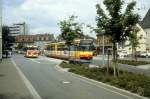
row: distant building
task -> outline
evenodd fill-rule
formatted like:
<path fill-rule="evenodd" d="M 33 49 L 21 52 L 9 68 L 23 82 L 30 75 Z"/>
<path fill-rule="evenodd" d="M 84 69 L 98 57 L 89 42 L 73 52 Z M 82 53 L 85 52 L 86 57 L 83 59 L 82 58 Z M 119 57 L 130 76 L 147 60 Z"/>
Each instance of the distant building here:
<path fill-rule="evenodd" d="M 16 45 L 16 46 L 21 43 L 22 44 L 25 46 L 28 45 L 33 45 L 33 44 L 37 46 L 42 50 L 44 49 L 44 46 L 46 43 L 55 41 L 54 36 L 53 34 L 37 34 L 35 35 L 19 35 L 15 37 Z"/>
<path fill-rule="evenodd" d="M 44 48 L 44 46 L 46 43 L 55 41 L 54 35 L 52 34 L 37 34 L 35 35 L 34 44 L 40 48 L 42 51 Z"/>
<path fill-rule="evenodd" d="M 27 45 L 31 45 L 34 44 L 35 35 L 19 35 L 15 37 L 15 42 L 17 45 L 21 43 L 22 44 L 25 46 Z"/>
<path fill-rule="evenodd" d="M 113 45 L 111 40 L 111 36 L 109 35 L 104 34 L 106 33 L 101 33 L 97 34 L 97 39 L 96 43 L 98 47 L 98 49 L 97 49 L 99 54 L 102 54 L 103 50 L 103 44 L 104 46 L 104 50 L 106 54 L 107 52 L 107 50 L 111 48 L 112 48 Z"/>
<path fill-rule="evenodd" d="M 147 50 L 149 50 L 150 52 L 150 9 L 149 9 L 146 15 L 143 19 L 143 20 L 140 25 L 141 25 L 144 30 L 146 33 L 146 38 L 147 46 Z"/>
<path fill-rule="evenodd" d="M 29 31 L 27 24 L 24 22 L 22 23 L 12 24 L 14 25 L 10 26 L 9 25 L 10 35 L 14 37 L 20 35 L 27 35 Z"/>

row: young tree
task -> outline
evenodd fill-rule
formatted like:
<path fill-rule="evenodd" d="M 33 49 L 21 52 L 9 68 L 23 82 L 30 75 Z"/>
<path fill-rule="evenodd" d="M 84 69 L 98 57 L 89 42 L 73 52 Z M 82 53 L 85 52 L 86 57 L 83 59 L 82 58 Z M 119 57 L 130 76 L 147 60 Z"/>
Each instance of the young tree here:
<path fill-rule="evenodd" d="M 113 52 L 114 68 L 114 76 L 118 75 L 117 74 L 116 72 L 117 68 L 117 43 L 119 43 L 127 39 L 127 37 L 129 37 L 133 27 L 138 23 L 139 18 L 138 14 L 134 14 L 133 12 L 136 2 L 132 2 L 128 4 L 124 13 L 122 11 L 122 7 L 124 3 L 122 0 L 104 0 L 104 2 L 103 2 L 106 7 L 107 12 L 108 10 L 108 15 L 106 14 L 105 13 L 103 9 L 101 8 L 100 4 L 98 4 L 96 5 L 97 13 L 96 21 L 97 23 L 97 28 L 95 29 L 96 33 L 100 33 L 101 31 L 105 31 L 105 34 L 110 35 L 112 38 L 113 48 Z"/>
<path fill-rule="evenodd" d="M 83 35 L 82 26 L 83 25 L 78 23 L 74 20 L 78 17 L 76 16 L 72 16 L 74 15 L 70 16 L 68 20 L 66 20 L 60 21 L 59 25 L 61 30 L 61 34 L 60 37 L 64 38 L 62 39 L 66 41 L 66 44 L 69 48 L 69 57 L 70 55 L 70 47 L 72 44 L 74 39 L 77 38 L 81 38 Z"/>
<path fill-rule="evenodd" d="M 129 45 L 127 46 L 131 46 L 132 52 L 132 57 L 134 57 L 137 62 L 136 51 L 137 47 L 139 47 L 139 43 L 140 45 L 139 40 L 142 38 L 136 34 L 139 32 L 139 28 L 137 27 L 136 26 L 130 34 L 128 40 L 129 38 Z"/>
<path fill-rule="evenodd" d="M 9 27 L 7 26 L 3 26 L 2 29 L 2 47 L 3 49 L 2 50 L 4 55 L 5 53 L 7 58 L 8 52 L 7 50 L 12 50 L 11 47 L 13 44 L 13 43 L 15 40 L 12 36 L 8 35 L 10 34 Z"/>

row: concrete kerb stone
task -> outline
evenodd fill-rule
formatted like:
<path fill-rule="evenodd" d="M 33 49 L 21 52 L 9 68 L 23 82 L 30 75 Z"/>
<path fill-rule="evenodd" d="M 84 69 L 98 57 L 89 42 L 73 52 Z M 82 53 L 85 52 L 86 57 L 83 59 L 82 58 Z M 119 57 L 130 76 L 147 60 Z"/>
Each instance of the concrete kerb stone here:
<path fill-rule="evenodd" d="M 129 91 L 122 89 L 116 87 L 105 83 L 101 82 L 91 79 L 88 78 L 74 73 L 67 71 L 65 71 L 71 74 L 80 78 L 88 80 L 92 82 L 98 83 L 104 86 L 109 90 L 115 90 L 119 93 L 123 95 L 124 93 L 127 97 L 127 95 L 130 97 L 135 97 L 130 99 L 134 99 L 149 99 L 149 98 L 138 95 L 139 94 L 132 93 Z M 63 68 L 58 65 L 60 64 L 56 65 L 56 68 L 63 71 Z"/>

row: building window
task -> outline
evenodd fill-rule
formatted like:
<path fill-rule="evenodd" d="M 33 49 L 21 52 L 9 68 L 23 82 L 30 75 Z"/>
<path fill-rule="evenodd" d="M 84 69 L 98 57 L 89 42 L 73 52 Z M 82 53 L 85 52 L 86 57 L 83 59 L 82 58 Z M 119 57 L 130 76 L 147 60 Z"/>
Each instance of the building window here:
<path fill-rule="evenodd" d="M 37 40 L 39 40 L 39 37 L 37 37 Z"/>
<path fill-rule="evenodd" d="M 44 37 L 41 37 L 42 42 L 44 39 Z"/>
<path fill-rule="evenodd" d="M 48 36 L 47 38 L 46 36 L 46 40 L 49 40 Z"/>

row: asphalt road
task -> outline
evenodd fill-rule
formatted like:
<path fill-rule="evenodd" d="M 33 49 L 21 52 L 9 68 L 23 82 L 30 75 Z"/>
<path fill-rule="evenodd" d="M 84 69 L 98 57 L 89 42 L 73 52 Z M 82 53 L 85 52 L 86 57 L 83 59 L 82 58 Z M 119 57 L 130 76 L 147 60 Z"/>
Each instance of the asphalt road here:
<path fill-rule="evenodd" d="M 148 76 L 150 76 L 150 68 L 145 69 L 141 68 L 138 68 L 138 66 L 132 66 L 125 64 L 118 64 L 119 69 L 127 71 L 136 73 L 140 73 L 144 74 Z M 102 66 L 103 68 L 103 60 L 102 56 L 97 56 L 93 58 L 93 63 L 91 64 L 97 65 L 101 67 Z M 104 66 L 107 66 L 108 62 L 107 64 L 108 60 L 107 62 L 107 57 L 105 57 L 104 60 Z M 145 58 L 140 58 L 137 60 L 143 61 L 144 59 Z M 150 61 L 150 59 L 146 58 L 148 59 L 145 59 L 146 61 Z M 126 58 L 125 58 L 123 59 L 128 59 Z M 149 65 L 150 64 L 146 65 L 149 66 Z"/>
<path fill-rule="evenodd" d="M 42 98 L 43 99 L 137 99 L 137 98 L 127 95 L 120 93 L 112 89 L 108 89 L 104 86 L 98 83 L 82 78 L 79 77 L 70 73 L 62 71 L 55 66 L 60 63 L 60 62 L 61 61 L 50 58 L 42 57 L 36 58 L 30 59 L 32 58 L 26 58 L 21 55 L 17 55 L 13 56 L 13 59 L 17 65 L 26 77 L 31 83 L 35 89 Z"/>

